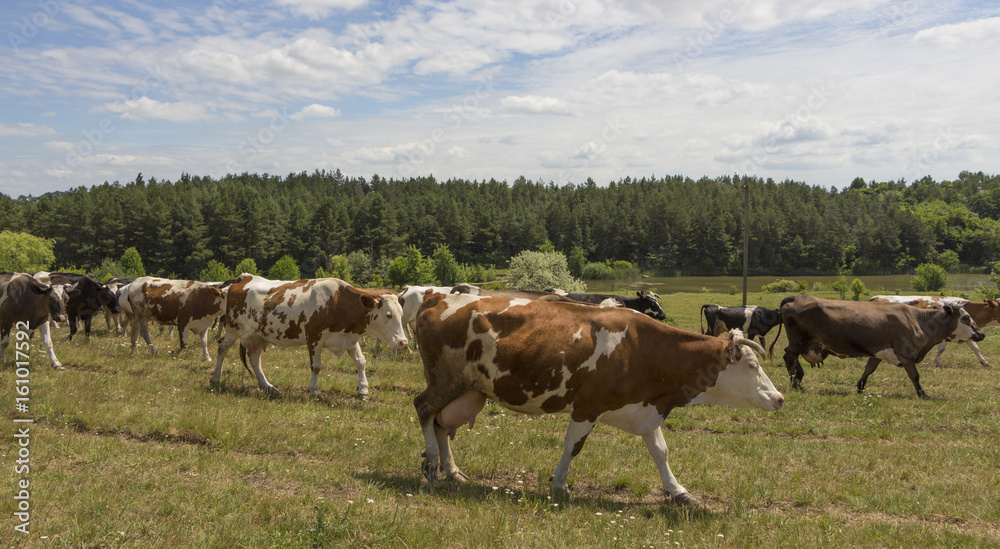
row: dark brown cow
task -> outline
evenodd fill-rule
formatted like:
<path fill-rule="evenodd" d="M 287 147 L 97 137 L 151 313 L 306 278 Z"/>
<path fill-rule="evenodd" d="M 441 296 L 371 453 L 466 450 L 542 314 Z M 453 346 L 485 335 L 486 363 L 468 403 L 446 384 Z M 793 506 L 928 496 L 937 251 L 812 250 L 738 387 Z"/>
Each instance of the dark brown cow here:
<path fill-rule="evenodd" d="M 0 366 L 4 363 L 5 352 L 10 340 L 11 332 L 22 328 L 29 333 L 35 329 L 39 330 L 52 367 L 56 369 L 63 369 L 61 364 L 54 353 L 51 336 L 49 319 L 61 322 L 66 320 L 66 311 L 65 304 L 59 294 L 49 285 L 43 284 L 30 275 L 22 273 L 0 273 Z M 68 292 L 75 296 L 75 287 L 69 287 Z"/>
<path fill-rule="evenodd" d="M 804 372 L 798 360 L 799 355 L 813 365 L 820 363 L 831 354 L 840 357 L 869 357 L 865 370 L 857 385 L 857 392 L 863 392 L 869 377 L 883 360 L 904 368 L 919 397 L 927 397 L 920 385 L 916 366 L 933 347 L 944 341 L 980 341 L 985 337 L 963 308 L 948 305 L 938 308 L 923 309 L 900 303 L 880 303 L 828 300 L 805 295 L 785 297 L 780 310 L 789 344 L 785 349 L 784 360 L 793 388 L 800 388 Z"/>
<path fill-rule="evenodd" d="M 946 304 L 960 306 L 965 309 L 976 324 L 981 329 L 993 324 L 1000 324 L 1000 309 L 995 301 L 987 300 L 983 302 L 971 302 L 967 299 L 959 297 L 939 296 L 908 296 L 878 295 L 870 298 L 870 302 L 881 303 L 903 303 L 920 308 L 940 307 Z M 975 340 L 964 341 L 974 353 L 982 366 L 988 368 L 992 367 L 981 352 Z M 940 366 L 941 357 L 950 341 L 944 341 L 938 345 L 934 362 L 935 366 Z"/>
<path fill-rule="evenodd" d="M 207 346 L 208 332 L 215 320 L 224 314 L 222 292 L 217 288 L 201 282 L 189 280 L 175 280 L 152 277 L 140 277 L 127 285 L 127 299 L 133 315 L 130 319 L 132 326 L 131 341 L 134 352 L 140 332 L 152 352 L 156 355 L 156 350 L 151 341 L 148 326 L 149 319 L 164 325 L 178 326 L 181 350 L 187 345 L 187 334 L 189 330 L 199 335 L 205 360 L 211 361 Z"/>
<path fill-rule="evenodd" d="M 570 463 L 597 422 L 613 425 L 629 433 L 642 436 L 658 468 L 664 488 L 677 503 L 698 503 L 670 473 L 661 424 L 673 408 L 703 403 L 779 410 L 784 400 L 767 378 L 751 348 L 764 350 L 735 330 L 729 340 L 680 331 L 625 308 L 607 308 L 531 300 L 435 294 L 427 296 L 417 321 L 417 334 L 428 387 L 413 400 L 424 436 L 426 451 L 424 474 L 433 482 L 442 471 L 446 478 L 462 482 L 467 478 L 454 463 L 448 438 L 460 424 L 471 425 L 488 398 L 512 410 L 528 414 L 569 413 L 570 424 L 565 437 L 563 454 L 554 474 L 553 490 L 568 494 L 567 479 Z"/>
<path fill-rule="evenodd" d="M 309 351 L 312 376 L 309 389 L 311 394 L 318 395 L 318 375 L 321 370 L 321 351 L 326 347 L 338 356 L 348 351 L 357 367 L 359 377 L 358 396 L 367 397 L 369 387 L 364 368 L 366 361 L 358 343 L 361 335 L 372 334 L 398 348 L 405 348 L 408 343 L 402 327 L 402 310 L 395 292 L 379 296 L 356 288 L 339 279 L 329 278 L 292 281 L 275 281 L 244 273 L 228 289 L 226 308 L 226 329 L 224 337 L 220 340 L 216 367 L 211 379 L 212 384 L 221 382 L 223 361 L 228 349 L 238 341 L 245 347 L 260 388 L 270 392 L 278 393 L 264 376 L 260 362 L 261 356 L 269 345 L 288 346 L 306 345 Z"/>

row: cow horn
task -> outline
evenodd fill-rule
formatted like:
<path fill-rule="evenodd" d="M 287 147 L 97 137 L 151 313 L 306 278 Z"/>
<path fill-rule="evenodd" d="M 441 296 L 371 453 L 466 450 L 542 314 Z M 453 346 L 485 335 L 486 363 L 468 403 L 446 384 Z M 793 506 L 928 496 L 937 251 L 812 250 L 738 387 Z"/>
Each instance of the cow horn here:
<path fill-rule="evenodd" d="M 763 358 L 767 359 L 767 354 L 764 348 L 759 344 L 750 339 L 745 338 L 741 337 L 738 337 L 733 340 L 738 345 L 746 345 L 757 351 Z"/>

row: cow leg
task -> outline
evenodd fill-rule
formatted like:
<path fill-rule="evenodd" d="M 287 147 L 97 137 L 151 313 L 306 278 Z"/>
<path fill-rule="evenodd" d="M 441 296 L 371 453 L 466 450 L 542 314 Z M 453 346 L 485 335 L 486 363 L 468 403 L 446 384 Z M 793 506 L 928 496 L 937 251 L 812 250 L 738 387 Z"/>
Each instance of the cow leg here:
<path fill-rule="evenodd" d="M 68 338 L 71 342 L 73 337 L 77 332 L 77 327 L 76 316 L 70 316 L 68 320 L 70 328 L 70 332 Z"/>
<path fill-rule="evenodd" d="M 210 382 L 212 384 L 217 384 L 221 382 L 222 369 L 225 357 L 231 347 L 236 343 L 237 339 L 236 337 L 228 337 L 229 335 L 227 332 L 227 338 L 219 339 L 217 352 L 216 367 L 211 377 Z"/>
<path fill-rule="evenodd" d="M 986 368 L 990 368 L 991 366 L 981 353 L 979 348 L 976 342 L 970 340 L 966 342 L 978 359 L 981 365 Z"/>
<path fill-rule="evenodd" d="M 207 362 L 211 362 L 211 358 L 209 354 L 208 347 L 208 334 L 211 328 L 206 328 L 201 331 L 199 335 L 203 352 L 204 357 Z"/>
<path fill-rule="evenodd" d="M 564 438 L 563 454 L 555 470 L 553 477 L 553 484 L 552 488 L 556 493 L 568 498 L 569 494 L 567 480 L 570 464 L 572 460 L 582 449 L 583 445 L 594 426 L 596 422 L 583 422 L 571 420 Z"/>
<path fill-rule="evenodd" d="M 92 321 L 93 315 L 83 317 L 85 335 L 89 338 L 91 334 Z"/>
<path fill-rule="evenodd" d="M 444 385 L 430 385 L 422 392 L 414 398 L 414 404 L 425 442 L 425 451 L 422 471 L 425 478 L 431 482 L 436 482 L 441 471 L 447 479 L 463 483 L 468 477 L 458 469 L 454 462 L 448 438 L 449 432 L 455 429 L 444 426 L 439 422 L 460 422 L 463 415 L 474 418 L 475 414 L 471 410 L 469 400 L 462 400 L 469 389 L 453 383 Z M 457 413 L 453 407 L 449 412 L 449 405 L 457 401 L 463 406 Z"/>
<path fill-rule="evenodd" d="M 365 373 L 366 360 L 362 352 L 359 341 L 352 348 L 348 350 L 348 353 L 355 363 L 357 369 L 358 377 L 357 396 L 363 400 L 366 399 L 369 393 L 369 384 Z M 315 383 L 318 370 L 314 370 L 313 379 Z"/>
<path fill-rule="evenodd" d="M 784 360 L 788 374 L 790 378 L 791 386 L 794 389 L 802 389 L 801 382 L 804 376 L 804 371 L 798 359 L 798 354 L 788 348 L 785 349 Z"/>
<path fill-rule="evenodd" d="M 658 469 L 664 489 L 668 492 L 674 502 L 683 505 L 699 505 L 701 502 L 689 494 L 687 490 L 677 482 L 670 469 L 667 459 L 667 449 L 661 427 L 657 426 L 656 428 L 642 436 L 648 450 Z"/>
<path fill-rule="evenodd" d="M 937 347 L 937 353 L 935 357 L 934 363 L 935 367 L 940 367 L 940 361 L 942 355 L 946 349 L 948 342 L 943 340 Z M 981 361 L 982 363 L 982 358 Z"/>
<path fill-rule="evenodd" d="M 51 366 L 55 369 L 62 370 L 63 368 L 60 362 L 55 355 L 51 335 L 49 324 L 48 322 L 43 322 L 40 327 L 41 338 L 49 358 Z"/>
<path fill-rule="evenodd" d="M 917 396 L 921 398 L 927 398 L 927 396 L 920 385 L 919 380 L 919 374 L 916 367 L 916 363 L 911 360 L 905 360 L 901 365 L 906 372 L 912 383 L 916 391 Z"/>
<path fill-rule="evenodd" d="M 260 359 L 267 345 L 264 341 L 255 341 L 249 342 L 245 340 L 241 342 L 246 348 L 249 362 L 258 381 L 259 387 L 267 393 L 279 394 L 276 388 L 268 382 L 262 370 Z"/>
<path fill-rule="evenodd" d="M 0 367 L 4 364 L 5 353 L 10 341 L 9 330 L 6 332 L 0 329 Z"/>
<path fill-rule="evenodd" d="M 187 345 L 188 332 L 186 324 L 178 324 L 179 343 L 180 347 L 177 351 L 178 355 Z"/>
<path fill-rule="evenodd" d="M 311 381 L 309 387 L 309 393 L 315 397 L 320 397 L 320 392 L 318 388 L 318 377 L 322 367 L 322 362 L 321 355 L 322 347 L 317 344 L 310 344 L 308 349 L 310 357 L 311 377 Z"/>
<path fill-rule="evenodd" d="M 881 361 L 881 359 L 876 357 L 871 357 L 867 363 L 862 376 L 857 384 L 857 391 L 859 394 L 864 392 L 868 377 L 874 372 Z"/>

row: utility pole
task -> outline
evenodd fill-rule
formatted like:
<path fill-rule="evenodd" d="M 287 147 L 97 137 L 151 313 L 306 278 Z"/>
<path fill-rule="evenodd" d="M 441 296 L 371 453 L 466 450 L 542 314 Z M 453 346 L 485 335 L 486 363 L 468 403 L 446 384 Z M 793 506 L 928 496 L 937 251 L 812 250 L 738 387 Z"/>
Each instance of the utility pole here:
<path fill-rule="evenodd" d="M 743 305 L 747 306 L 748 276 L 748 253 L 749 231 L 749 181 L 747 177 L 743 177 L 744 203 L 744 215 L 743 248 Z"/>

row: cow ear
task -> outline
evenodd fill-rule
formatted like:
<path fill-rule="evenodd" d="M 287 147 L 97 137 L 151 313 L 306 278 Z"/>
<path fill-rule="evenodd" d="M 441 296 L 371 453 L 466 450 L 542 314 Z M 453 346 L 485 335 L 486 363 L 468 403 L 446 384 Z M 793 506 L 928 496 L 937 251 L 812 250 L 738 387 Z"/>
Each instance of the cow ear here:
<path fill-rule="evenodd" d="M 37 294 L 44 294 L 48 292 L 52 291 L 52 286 L 31 284 L 30 287 L 31 291 Z"/>
<path fill-rule="evenodd" d="M 378 306 L 379 302 L 376 298 L 366 293 L 362 292 L 360 296 L 361 302 L 363 306 L 367 309 L 373 309 Z"/>
<path fill-rule="evenodd" d="M 949 304 L 950 305 L 945 305 L 943 308 L 945 312 L 949 315 L 953 315 L 955 311 L 953 306 Z"/>
<path fill-rule="evenodd" d="M 81 291 L 78 286 L 79 282 L 70 285 L 65 287 L 64 289 L 66 293 L 69 297 L 75 297 L 80 295 Z"/>
<path fill-rule="evenodd" d="M 401 307 L 404 306 L 405 302 L 405 299 L 401 294 L 398 298 L 399 303 Z"/>

